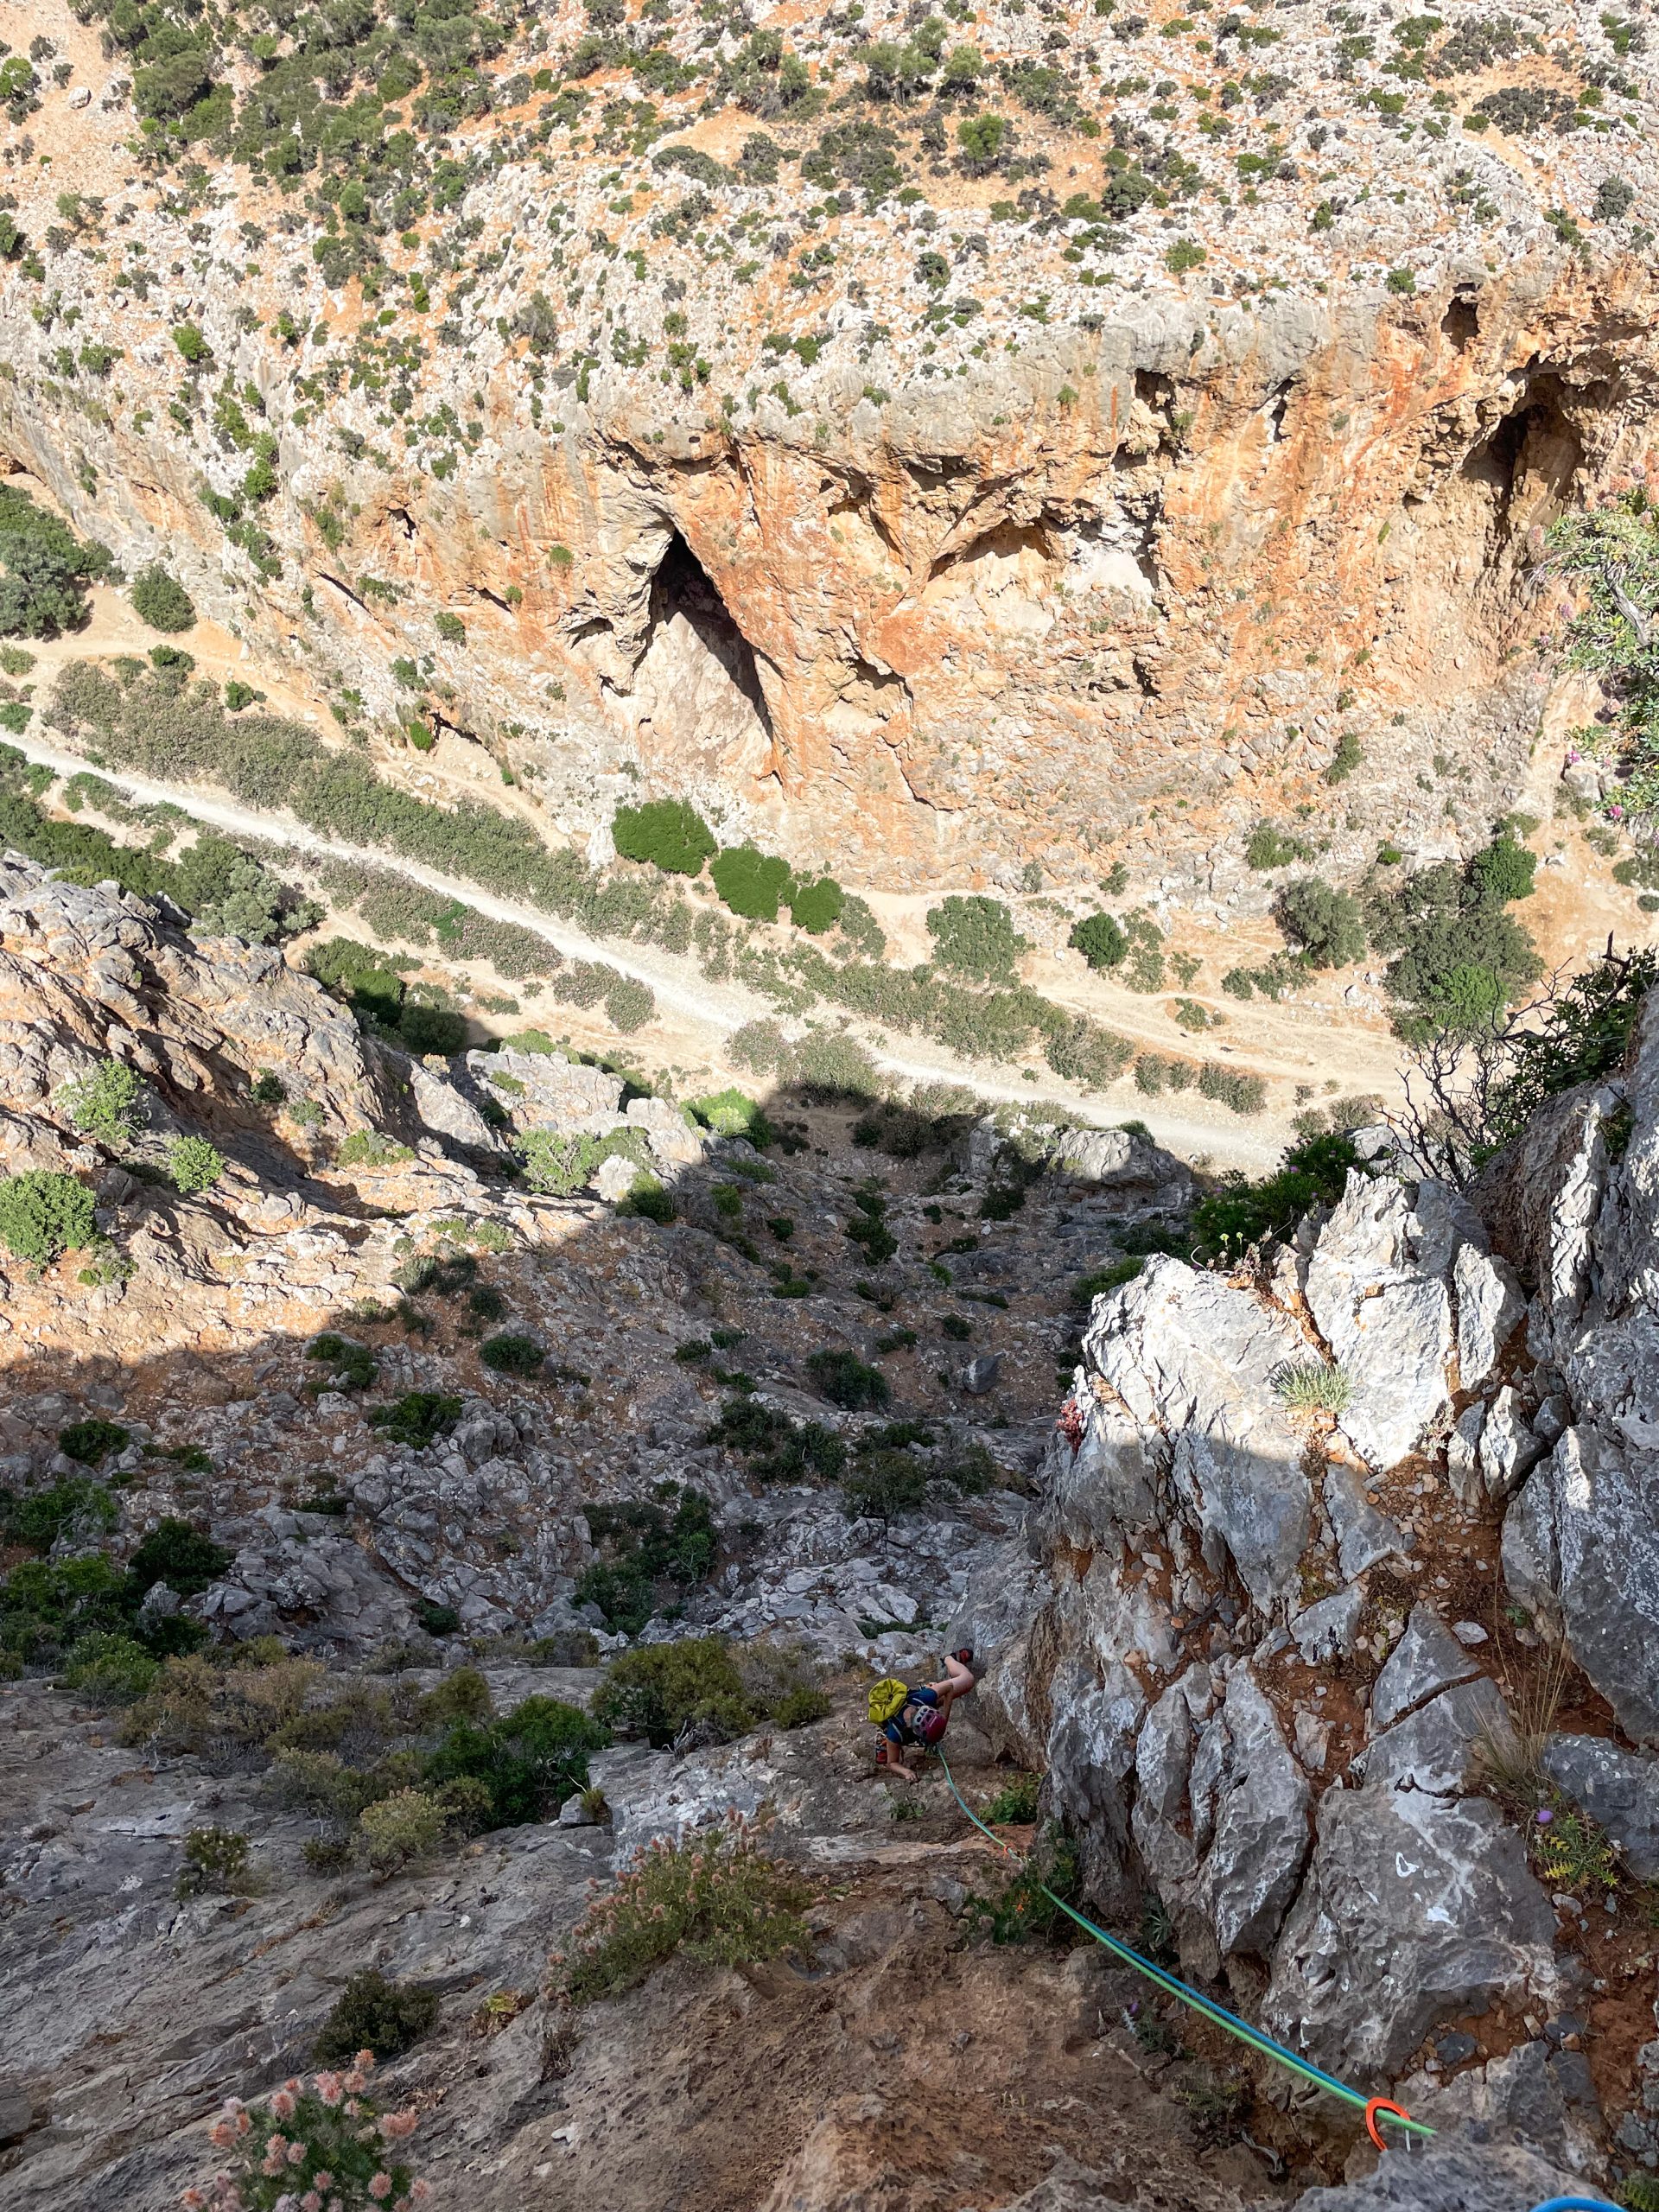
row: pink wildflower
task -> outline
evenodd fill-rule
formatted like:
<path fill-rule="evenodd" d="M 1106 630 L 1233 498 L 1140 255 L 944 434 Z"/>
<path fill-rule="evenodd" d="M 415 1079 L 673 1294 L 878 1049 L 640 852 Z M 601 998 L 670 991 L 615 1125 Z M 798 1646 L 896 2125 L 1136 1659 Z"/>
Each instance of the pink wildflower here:
<path fill-rule="evenodd" d="M 385 2139 L 392 2140 L 403 2139 L 412 2134 L 417 2124 L 418 2116 L 415 2109 L 411 2107 L 400 2112 L 384 2115 L 379 2123 L 380 2132 Z"/>
<path fill-rule="evenodd" d="M 372 2071 L 376 2063 L 375 2054 L 371 2048 L 365 2047 L 358 2052 L 354 2062 L 357 2070 L 365 2075 Z"/>
<path fill-rule="evenodd" d="M 289 2144 L 287 2154 L 289 2165 L 298 2165 L 303 2164 L 308 2155 L 307 2147 L 302 2141 L 296 2140 Z"/>
<path fill-rule="evenodd" d="M 324 2072 L 316 2075 L 315 2092 L 320 2101 L 327 2107 L 334 2108 L 340 2104 L 343 2093 L 341 2076 L 336 2072 Z"/>
<path fill-rule="evenodd" d="M 273 2117 L 284 2121 L 291 2118 L 296 2108 L 296 2098 L 285 2087 L 275 2092 L 270 2099 L 270 2109 Z"/>
<path fill-rule="evenodd" d="M 430 2183 L 423 2179 L 416 2179 L 412 2184 L 410 2193 L 412 2200 L 417 2202 L 425 2202 L 430 2198 L 432 2192 Z"/>
<path fill-rule="evenodd" d="M 322 2212 L 323 2200 L 316 2190 L 313 2189 L 305 2192 L 300 2201 L 301 2212 Z"/>
<path fill-rule="evenodd" d="M 368 2194 L 378 2202 L 383 2202 L 391 2196 L 394 2184 L 389 2173 L 383 2171 L 375 2173 L 367 2183 Z"/>
<path fill-rule="evenodd" d="M 183 2192 L 180 2200 L 182 2212 L 201 2212 L 207 2201 L 199 2189 L 191 2186 Z"/>
<path fill-rule="evenodd" d="M 319 2171 L 314 2177 L 315 2183 L 318 2190 L 326 2191 L 332 2188 L 334 2177 L 330 2171 Z"/>

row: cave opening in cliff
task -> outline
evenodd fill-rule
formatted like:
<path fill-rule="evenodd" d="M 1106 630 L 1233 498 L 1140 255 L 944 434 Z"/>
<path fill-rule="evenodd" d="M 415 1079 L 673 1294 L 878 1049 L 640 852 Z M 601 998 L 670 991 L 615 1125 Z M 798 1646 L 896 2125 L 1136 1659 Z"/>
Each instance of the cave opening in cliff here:
<path fill-rule="evenodd" d="M 1530 380 L 1521 404 L 1503 418 L 1488 438 L 1471 453 L 1462 469 L 1465 479 L 1485 493 L 1500 551 L 1535 525 L 1548 527 L 1569 505 L 1575 478 L 1585 460 L 1583 442 L 1564 407 L 1564 392 L 1557 378 L 1547 374 Z"/>
<path fill-rule="evenodd" d="M 681 534 L 674 531 L 652 582 L 645 651 L 636 671 L 634 689 L 642 733 L 648 732 L 655 747 L 682 754 L 696 749 L 760 773 L 772 748 L 772 721 L 754 651 L 733 618 L 712 579 Z"/>

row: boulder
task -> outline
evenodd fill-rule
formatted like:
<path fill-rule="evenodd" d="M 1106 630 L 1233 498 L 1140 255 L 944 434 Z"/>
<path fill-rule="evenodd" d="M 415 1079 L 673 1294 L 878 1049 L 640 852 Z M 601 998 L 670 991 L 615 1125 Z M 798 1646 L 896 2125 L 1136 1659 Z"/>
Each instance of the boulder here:
<path fill-rule="evenodd" d="M 1372 1729 L 1379 1732 L 1441 1690 L 1480 1671 L 1429 1606 L 1419 1604 L 1411 1613 L 1406 1632 L 1389 1656 L 1373 1687 L 1370 1713 Z"/>
<path fill-rule="evenodd" d="M 1192 1758 L 1189 1792 L 1193 1842 L 1205 1849 L 1188 1910 L 1200 1919 L 1205 1939 L 1191 1948 L 1191 1964 L 1212 1975 L 1221 1959 L 1237 1953 L 1266 1958 L 1295 1891 L 1310 1846 L 1310 1787 L 1285 1742 L 1276 1715 L 1247 1665 L 1231 1669 L 1223 1705 L 1200 1734 Z"/>
<path fill-rule="evenodd" d="M 1634 1449 L 1596 1426 L 1579 1425 L 1568 1429 L 1522 1484 L 1506 1516 L 1502 1535 L 1502 1566 L 1506 1586 L 1517 1602 L 1563 1632 L 1574 1658 L 1611 1707 L 1623 1727 L 1639 1742 L 1659 1743 L 1659 1452 Z"/>
<path fill-rule="evenodd" d="M 1362 1789 L 1330 1789 L 1319 1802 L 1314 1852 L 1275 1951 L 1262 2017 L 1271 2032 L 1345 2079 L 1387 2081 L 1440 2017 L 1483 2012 L 1493 2001 L 1554 1986 L 1555 1920 L 1548 1899 L 1528 1867 L 1522 1842 L 1491 1802 L 1369 1780 Z"/>
<path fill-rule="evenodd" d="M 1306 1340 L 1288 1317 L 1266 1308 L 1249 1294 L 1160 1255 L 1133 1281 L 1097 1301 L 1084 1346 L 1085 1363 L 1111 1388 L 1136 1421 L 1173 1440 L 1172 1484 L 1198 1532 L 1213 1572 L 1230 1557 L 1256 1603 L 1266 1606 L 1291 1593 L 1310 1529 L 1312 1497 L 1302 1463 L 1305 1442 L 1274 1391 L 1273 1376 L 1287 1361 L 1306 1356 Z"/>
<path fill-rule="evenodd" d="M 1358 1452 L 1381 1472 L 1406 1457 L 1450 1400 L 1447 1366 L 1453 1345 L 1452 1302 L 1446 1281 L 1420 1265 L 1417 1254 L 1433 1230 L 1445 1231 L 1435 1242 L 1449 1245 L 1452 1230 L 1440 1221 L 1426 1223 L 1402 1185 L 1351 1171 L 1345 1192 L 1319 1230 L 1308 1265 L 1306 1294 L 1310 1310 L 1330 1350 L 1354 1386 L 1352 1400 L 1341 1425 Z"/>
<path fill-rule="evenodd" d="M 1389 2148 L 1371 2174 L 1354 2182 L 1306 2190 L 1288 2212 L 1515 2212 L 1560 2195 L 1582 2192 L 1573 2175 L 1518 2144 L 1488 2139 L 1484 2131 L 1445 2130 L 1425 2145 Z"/>
<path fill-rule="evenodd" d="M 1322 1664 L 1349 1655 L 1353 1651 L 1365 1595 L 1357 1583 L 1341 1592 L 1315 1603 L 1291 1618 L 1289 1630 L 1306 1664 Z"/>
<path fill-rule="evenodd" d="M 1332 1461 L 1327 1466 L 1323 1486 L 1323 1500 L 1338 1544 L 1339 1569 L 1345 1580 L 1351 1581 L 1369 1567 L 1408 1548 L 1407 1541 L 1395 1522 L 1370 1503 L 1357 1471 L 1344 1461 Z"/>
<path fill-rule="evenodd" d="M 1541 1761 L 1548 1774 L 1618 1845 L 1624 1866 L 1637 1882 L 1659 1880 L 1659 1762 L 1627 1751 L 1605 1738 L 1560 1734 L 1549 1737 Z"/>
<path fill-rule="evenodd" d="M 410 1096 L 416 1116 L 424 1128 L 435 1135 L 448 1138 L 469 1149 L 493 1153 L 499 1148 L 499 1140 L 476 1105 L 451 1082 L 425 1067 L 418 1058 L 410 1062 Z"/>
<path fill-rule="evenodd" d="M 1456 1308 L 1456 1338 L 1460 1382 L 1465 1390 L 1476 1389 L 1487 1377 L 1525 1314 L 1525 1300 L 1508 1264 L 1471 1243 L 1459 1244 L 1452 1264 L 1452 1283 Z"/>

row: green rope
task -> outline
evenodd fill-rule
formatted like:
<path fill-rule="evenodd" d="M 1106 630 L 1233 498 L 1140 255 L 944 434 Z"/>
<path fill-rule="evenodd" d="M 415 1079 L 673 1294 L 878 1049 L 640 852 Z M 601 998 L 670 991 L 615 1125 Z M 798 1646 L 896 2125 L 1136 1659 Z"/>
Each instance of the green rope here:
<path fill-rule="evenodd" d="M 1262 2055 L 1279 2063 L 1315 2087 L 1365 2111 L 1372 2101 L 1300 2056 L 1146 1958 L 1088 1918 L 1039 1880 L 1037 1887 L 1052 1904 L 1120 1960 L 1152 1980 L 1156 1986 Z M 957 1802 L 973 1826 L 1000 1849 L 1014 1856 L 1012 1850 L 967 1804 L 941 1751 L 940 1763 Z M 1391 2113 L 1378 2114 L 1417 2137 L 1430 2138 L 1436 2131 L 1427 2124 Z"/>

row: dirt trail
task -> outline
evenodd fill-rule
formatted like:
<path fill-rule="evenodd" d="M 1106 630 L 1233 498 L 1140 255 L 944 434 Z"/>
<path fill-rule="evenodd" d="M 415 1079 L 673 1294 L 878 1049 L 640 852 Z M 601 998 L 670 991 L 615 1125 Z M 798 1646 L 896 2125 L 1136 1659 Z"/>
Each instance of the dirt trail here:
<path fill-rule="evenodd" d="M 378 849 L 325 839 L 286 815 L 257 813 L 220 796 L 110 768 L 92 769 L 86 760 L 29 732 L 12 741 L 29 760 L 65 775 L 92 772 L 140 803 L 174 804 L 200 823 L 240 838 L 272 842 L 333 861 L 393 871 L 440 895 L 462 900 L 486 916 L 531 931 L 568 958 L 599 960 L 650 985 L 662 1005 L 675 1011 L 714 1051 L 743 1024 L 774 1014 L 769 1001 L 738 987 L 712 983 L 685 962 L 652 949 L 595 938 L 536 909 L 496 897 L 474 885 Z M 1183 1153 L 1259 1172 L 1274 1163 L 1288 1138 L 1287 1126 L 1280 1116 L 1262 1116 L 1247 1126 L 1218 1110 L 1213 1120 L 1198 1112 L 1173 1113 L 1136 1096 L 1130 1111 L 1157 1139 Z M 1057 1097 L 1091 1123 L 1109 1127 L 1126 1117 L 1122 1107 L 1108 1111 L 1052 1083 L 1034 1086 L 988 1078 L 941 1050 L 912 1039 L 901 1054 L 877 1047 L 872 1054 L 883 1070 L 908 1081 L 959 1083 L 988 1102 L 1032 1103 Z"/>

